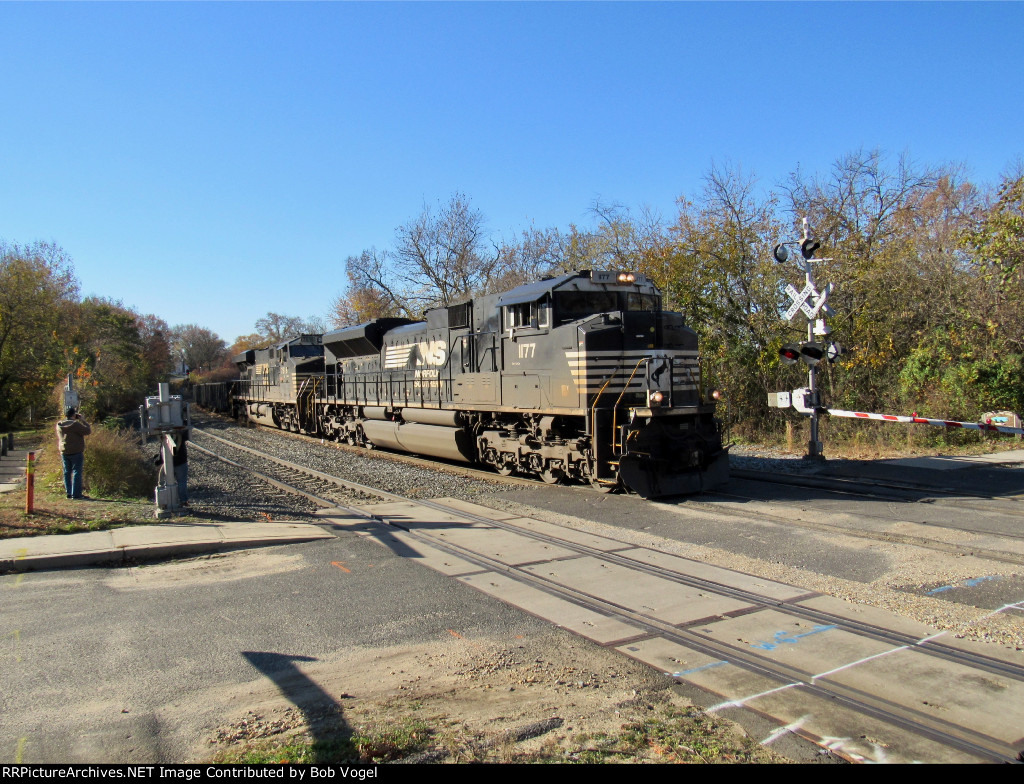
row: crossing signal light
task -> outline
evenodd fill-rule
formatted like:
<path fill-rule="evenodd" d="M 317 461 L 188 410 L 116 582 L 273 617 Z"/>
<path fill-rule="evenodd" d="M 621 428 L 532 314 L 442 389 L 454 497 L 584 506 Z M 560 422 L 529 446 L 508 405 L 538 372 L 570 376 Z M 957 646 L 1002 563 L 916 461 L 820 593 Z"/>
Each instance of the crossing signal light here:
<path fill-rule="evenodd" d="M 811 367 L 818 365 L 821 361 L 827 358 L 833 362 L 833 348 L 838 347 L 838 343 L 827 346 L 818 342 L 788 343 L 779 349 L 779 357 L 784 364 L 791 365 L 801 360 Z M 841 349 L 836 354 L 840 353 Z"/>
<path fill-rule="evenodd" d="M 816 342 L 808 342 L 801 345 L 800 350 L 801 357 L 805 363 L 812 367 L 816 366 L 826 355 L 826 349 L 823 344 Z"/>
<path fill-rule="evenodd" d="M 808 238 L 802 241 L 800 245 L 802 257 L 807 260 L 811 259 L 820 247 L 821 243 L 818 239 Z"/>
<path fill-rule="evenodd" d="M 791 365 L 796 363 L 801 357 L 801 346 L 798 344 L 792 343 L 783 346 L 779 351 L 780 358 L 784 364 Z"/>

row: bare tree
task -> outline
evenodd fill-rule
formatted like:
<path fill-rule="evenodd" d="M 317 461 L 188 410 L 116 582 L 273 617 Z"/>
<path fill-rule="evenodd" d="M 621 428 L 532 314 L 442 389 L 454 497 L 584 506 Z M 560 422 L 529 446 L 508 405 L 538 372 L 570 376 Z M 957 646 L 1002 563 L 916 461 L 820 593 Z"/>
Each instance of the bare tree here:
<path fill-rule="evenodd" d="M 345 291 L 337 296 L 332 304 L 329 318 L 334 327 L 358 324 L 374 319 L 411 313 L 411 309 L 402 292 L 394 283 L 394 277 L 388 265 L 389 255 L 386 251 L 379 251 L 372 248 L 363 252 L 358 256 L 351 256 L 346 259 L 345 266 L 348 284 Z"/>
<path fill-rule="evenodd" d="M 499 292 L 538 279 L 561 269 L 564 261 L 566 249 L 566 238 L 555 228 L 538 229 L 532 227 L 521 232 L 519 236 L 511 240 L 503 241 L 494 247 L 497 260 L 487 293 Z"/>
<path fill-rule="evenodd" d="M 284 315 L 272 312 L 268 312 L 265 316 L 255 322 L 256 332 L 265 338 L 267 343 L 279 343 L 302 334 L 304 330 L 304 323 L 301 318 Z"/>
<path fill-rule="evenodd" d="M 396 229 L 396 244 L 392 268 L 401 285 L 406 309 L 419 310 L 434 306 L 446 306 L 488 289 L 497 267 L 498 258 L 484 253 L 484 219 L 481 212 L 472 208 L 467 198 L 461 194 L 455 194 L 436 214 L 426 206 L 419 217 Z"/>
<path fill-rule="evenodd" d="M 221 338 L 210 330 L 194 324 L 177 325 L 171 329 L 171 344 L 173 355 L 177 358 L 181 358 L 186 366 L 192 370 L 202 369 L 207 370 L 220 365 L 227 356 L 227 345 Z"/>

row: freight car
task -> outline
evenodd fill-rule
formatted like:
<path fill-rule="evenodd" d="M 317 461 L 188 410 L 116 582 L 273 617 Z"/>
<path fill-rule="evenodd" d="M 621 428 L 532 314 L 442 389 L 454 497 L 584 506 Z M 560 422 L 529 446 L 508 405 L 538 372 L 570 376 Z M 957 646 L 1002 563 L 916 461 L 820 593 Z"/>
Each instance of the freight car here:
<path fill-rule="evenodd" d="M 245 352 L 234 358 L 241 376 L 230 396 L 235 412 L 253 421 L 319 437 L 491 466 L 500 474 L 533 474 L 549 484 L 564 481 L 589 483 L 605 491 L 624 489 L 649 497 L 697 492 L 727 481 L 727 458 L 713 401 L 702 397 L 696 334 L 677 313 L 663 311 L 659 291 L 641 274 L 582 270 L 425 312 L 425 320 L 381 319 L 319 335 L 304 335 L 276 346 Z"/>
<path fill-rule="evenodd" d="M 195 404 L 207 410 L 219 413 L 233 413 L 238 382 L 234 381 L 199 384 L 193 386 L 192 393 Z"/>

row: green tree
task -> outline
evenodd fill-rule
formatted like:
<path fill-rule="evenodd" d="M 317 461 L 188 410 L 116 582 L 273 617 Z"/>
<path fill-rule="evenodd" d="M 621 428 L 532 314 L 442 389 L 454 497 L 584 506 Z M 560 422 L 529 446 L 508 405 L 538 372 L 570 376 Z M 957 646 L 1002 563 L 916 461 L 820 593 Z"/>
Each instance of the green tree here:
<path fill-rule="evenodd" d="M 1014 178 L 1006 177 L 1000 186 L 996 203 L 987 209 L 979 210 L 977 225 L 964 230 L 962 237 L 963 244 L 975 253 L 980 263 L 988 266 L 997 273 L 1004 289 L 1014 286 L 1018 292 L 1024 270 L 1024 175 L 1019 175 Z"/>
<path fill-rule="evenodd" d="M 37 412 L 45 410 L 51 389 L 59 377 L 71 370 L 64 358 L 65 330 L 78 291 L 70 257 L 58 246 L 48 243 L 36 243 L 26 246 L 10 245 L 0 240 L 0 427 L 9 427 L 31 407 Z"/>
<path fill-rule="evenodd" d="M 98 419 L 133 409 L 138 404 L 150 385 L 153 374 L 146 358 L 146 346 L 141 335 L 138 317 L 120 303 L 98 298 L 88 298 L 77 305 L 75 327 L 70 339 L 78 350 L 75 374 L 83 408 Z"/>
<path fill-rule="evenodd" d="M 699 205 L 680 198 L 678 219 L 671 229 L 671 247 L 650 257 L 649 272 L 664 290 L 668 308 L 682 311 L 701 338 L 702 365 L 706 384 L 722 389 L 729 403 L 728 414 L 731 420 L 757 430 L 773 423 L 764 401 L 767 392 L 778 387 L 780 373 L 776 350 L 785 340 L 789 326 L 779 319 L 784 273 L 772 260 L 771 249 L 782 231 L 776 196 L 760 190 L 756 178 L 737 169 L 714 167 L 705 175 L 705 185 Z"/>

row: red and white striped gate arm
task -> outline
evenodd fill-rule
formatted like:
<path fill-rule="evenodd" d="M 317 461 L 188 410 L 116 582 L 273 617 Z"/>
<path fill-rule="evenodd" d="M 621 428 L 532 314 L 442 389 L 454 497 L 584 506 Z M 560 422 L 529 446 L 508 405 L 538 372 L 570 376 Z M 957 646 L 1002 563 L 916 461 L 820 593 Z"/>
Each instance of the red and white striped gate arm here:
<path fill-rule="evenodd" d="M 826 409 L 828 414 L 832 416 L 895 422 L 923 424 L 953 428 L 970 429 L 995 432 L 1016 435 L 1024 435 L 1024 428 L 1017 428 L 981 423 L 960 422 L 911 416 L 892 415 L 860 412 L 832 409 Z"/>

